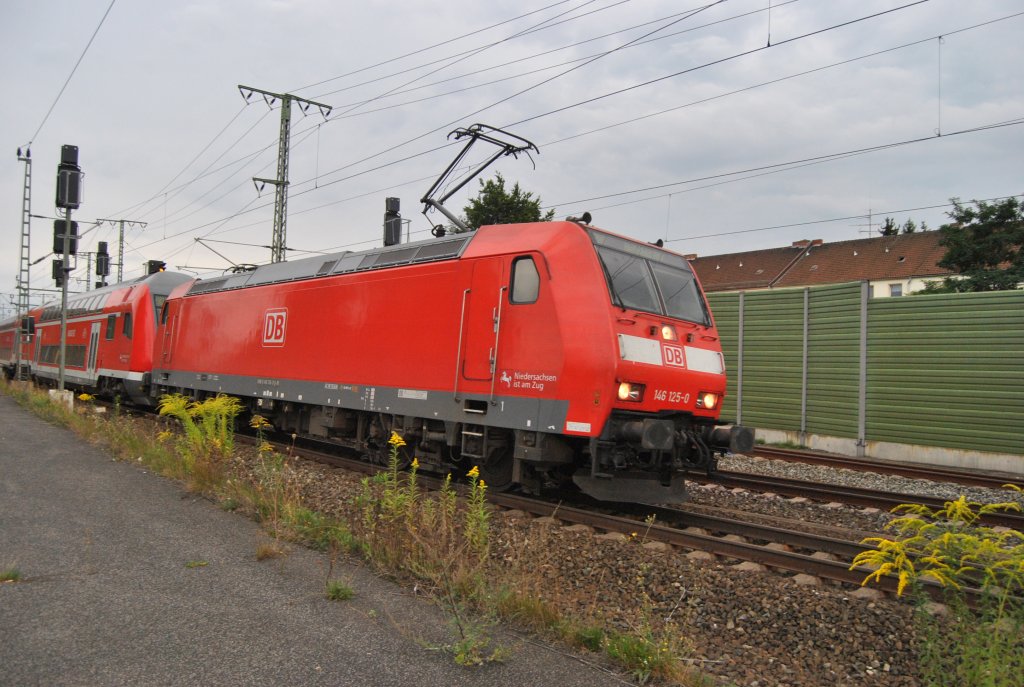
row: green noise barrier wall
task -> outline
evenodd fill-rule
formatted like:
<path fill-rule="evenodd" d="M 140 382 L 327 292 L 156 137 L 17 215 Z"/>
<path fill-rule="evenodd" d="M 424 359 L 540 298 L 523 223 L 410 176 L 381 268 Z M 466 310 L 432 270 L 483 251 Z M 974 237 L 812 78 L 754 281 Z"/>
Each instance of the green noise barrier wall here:
<path fill-rule="evenodd" d="M 861 447 L 867 440 L 1022 455 L 1024 448 L 1024 290 L 869 299 L 866 282 L 809 288 L 708 294 L 722 341 L 729 378 L 723 416 L 752 427 L 856 439 Z"/>

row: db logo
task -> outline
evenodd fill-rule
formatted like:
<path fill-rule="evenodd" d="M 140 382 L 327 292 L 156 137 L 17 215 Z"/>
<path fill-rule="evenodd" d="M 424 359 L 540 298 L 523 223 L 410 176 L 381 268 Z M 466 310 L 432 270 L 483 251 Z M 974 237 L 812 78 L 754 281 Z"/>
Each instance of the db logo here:
<path fill-rule="evenodd" d="M 262 341 L 264 347 L 279 347 L 284 346 L 285 340 L 287 316 L 287 309 L 275 309 L 266 311 L 263 332 L 263 337 Z"/>
<path fill-rule="evenodd" d="M 667 345 L 663 345 L 662 349 L 663 353 L 663 358 L 664 364 L 668 366 L 685 367 L 685 358 L 683 349 L 679 346 Z"/>

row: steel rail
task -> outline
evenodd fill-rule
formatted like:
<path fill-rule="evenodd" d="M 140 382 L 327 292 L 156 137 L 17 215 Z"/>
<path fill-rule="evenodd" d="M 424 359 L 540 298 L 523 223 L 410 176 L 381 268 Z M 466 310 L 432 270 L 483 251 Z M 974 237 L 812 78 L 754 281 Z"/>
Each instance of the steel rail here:
<path fill-rule="evenodd" d="M 773 492 L 786 496 L 799 496 L 827 502 L 831 501 L 890 510 L 902 504 L 922 504 L 934 510 L 943 508 L 949 499 L 913 494 L 907 494 L 832 484 L 823 484 L 790 478 L 725 471 L 719 471 L 709 478 L 697 477 L 696 481 L 716 483 L 726 487 L 747 489 L 752 491 Z M 980 522 L 993 526 L 1001 526 L 1024 531 L 1024 515 L 1016 512 L 998 512 L 981 515 Z"/>
<path fill-rule="evenodd" d="M 997 489 L 1008 483 L 1022 483 L 1024 479 L 1010 474 L 982 473 L 965 470 L 920 464 L 854 457 L 807 450 L 757 446 L 751 451 L 751 455 L 772 459 L 820 465 L 862 471 L 874 472 L 932 481 L 945 481 L 968 486 L 974 486 Z"/>

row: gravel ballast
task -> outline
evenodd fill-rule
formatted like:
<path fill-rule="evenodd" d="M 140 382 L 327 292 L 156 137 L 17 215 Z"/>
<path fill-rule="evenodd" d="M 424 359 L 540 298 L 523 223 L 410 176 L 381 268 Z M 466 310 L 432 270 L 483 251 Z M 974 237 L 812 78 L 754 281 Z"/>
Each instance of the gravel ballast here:
<path fill-rule="evenodd" d="M 804 576 L 744 570 L 733 560 L 694 560 L 685 551 L 646 546 L 642 535 L 631 537 L 601 535 L 581 526 L 562 526 L 548 518 L 534 520 L 514 511 L 493 517 L 492 558 L 497 568 L 531 562 L 536 589 L 527 590 L 559 608 L 561 612 L 623 630 L 656 626 L 668 618 L 676 625 L 690 651 L 686 658 L 723 683 L 759 687 L 770 685 L 918 685 L 911 604 Z M 891 515 L 869 509 L 803 502 L 741 490 L 737 493 L 714 486 L 690 485 L 693 505 L 729 508 L 825 526 L 880 533 Z M 894 492 L 923 493 L 952 499 L 965 492 L 971 500 L 993 502 L 1010 500 L 1016 495 L 1006 491 L 972 489 L 874 474 L 736 456 L 722 460 L 723 469 L 884 488 Z M 322 466 L 302 462 L 304 492 L 316 508 L 350 519 L 356 512 L 346 512 L 360 488 L 358 477 Z"/>

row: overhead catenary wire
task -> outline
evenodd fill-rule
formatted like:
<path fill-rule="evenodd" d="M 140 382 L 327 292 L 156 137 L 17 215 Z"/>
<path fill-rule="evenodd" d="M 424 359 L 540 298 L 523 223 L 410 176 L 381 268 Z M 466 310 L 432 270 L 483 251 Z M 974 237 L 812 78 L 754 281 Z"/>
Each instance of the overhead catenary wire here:
<path fill-rule="evenodd" d="M 932 141 L 939 141 L 978 132 L 1024 124 L 1024 116 L 1019 118 L 987 124 L 956 131 L 948 132 L 941 137 L 933 136 L 921 137 L 821 155 L 775 163 L 726 172 L 597 196 L 558 203 L 547 204 L 541 209 L 563 208 L 583 203 L 628 195 L 707 181 L 724 179 L 754 172 L 764 172 L 770 170 L 789 171 L 789 169 L 832 161 L 855 155 L 865 154 Z M 223 226 L 227 221 L 269 206 L 269 203 L 258 207 L 235 212 L 228 217 L 215 220 L 175 235 L 170 238 L 215 225 Z M 361 194 L 356 196 L 325 204 L 315 209 L 350 201 L 370 194 Z M 664 196 L 656 196 L 628 202 L 640 202 Z M 139 247 L 144 248 L 159 242 L 158 240 Z M 685 192 L 685 189 L 672 191 L 674 193 Z M 359 242 L 352 245 L 359 245 L 368 242 Z"/>
<path fill-rule="evenodd" d="M 427 62 L 409 67 L 318 95 L 319 98 L 341 93 L 385 80 L 446 61 L 476 53 L 483 48 L 493 47 L 501 43 L 508 42 L 514 38 L 522 38 L 547 29 L 556 27 L 568 21 L 574 21 L 623 3 L 622 1 L 561 21 L 542 26 L 531 27 L 509 37 Z M 693 10 L 685 10 L 668 15 L 558 47 L 549 49 L 530 55 L 487 67 L 392 94 L 394 95 L 440 84 L 494 70 L 498 68 L 515 64 L 576 47 L 687 14 Z M 669 34 L 670 38 L 683 32 Z M 800 0 L 788 0 L 788 2 L 796 2 Z M 755 13 L 762 10 L 756 10 L 748 14 Z M 718 22 L 713 22 L 705 27 Z"/>
<path fill-rule="evenodd" d="M 698 8 L 685 15 L 624 44 L 595 56 L 589 60 L 500 99 L 414 137 L 388 147 L 383 150 L 360 159 L 326 174 L 326 176 L 376 158 L 428 136 L 456 125 L 498 105 L 502 104 L 564 76 L 618 51 L 629 45 L 670 27 L 711 7 L 721 4 L 724 0 L 715 1 Z M 929 0 L 918 0 L 918 2 L 926 2 Z M 328 185 L 324 183 L 321 187 Z"/>
<path fill-rule="evenodd" d="M 766 231 L 840 222 L 845 222 L 864 219 L 870 216 L 865 213 L 822 219 L 737 230 L 726 231 L 709 234 L 681 237 L 667 240 L 666 243 L 736 235 Z M 880 210 L 872 213 L 876 215 L 894 215 L 953 207 L 953 202 L 897 209 Z M 984 199 L 978 199 L 978 202 L 997 202 L 1007 200 L 1011 198 L 1024 198 L 1024 194 L 1011 195 Z"/>
<path fill-rule="evenodd" d="M 404 143 L 392 147 L 384 151 L 358 161 L 354 165 L 372 159 L 415 140 L 418 140 L 438 131 L 449 127 L 464 119 L 479 113 L 499 103 L 504 102 L 577 69 L 620 49 L 624 46 L 619 46 L 592 58 L 586 63 L 574 67 L 530 87 L 504 98 L 497 102 L 466 115 Z M 693 10 L 685 16 L 674 20 L 665 25 L 651 31 L 636 39 L 625 44 L 628 45 L 663 30 L 668 27 L 673 25 L 710 7 L 720 4 L 726 0 L 717 0 Z M 311 191 L 329 184 L 317 185 Z M 341 170 L 335 170 L 326 174 L 332 174 Z"/>
<path fill-rule="evenodd" d="M 460 62 L 464 60 L 477 55 L 491 48 L 514 39 L 525 34 L 531 30 L 544 25 L 572 11 L 568 11 L 553 18 L 548 19 L 533 27 L 519 31 L 506 38 L 467 52 L 426 74 L 421 75 L 399 86 L 393 88 L 367 101 L 350 107 L 343 112 L 335 112 L 332 120 L 348 114 L 366 104 L 372 103 L 390 93 Z M 632 0 L 617 0 L 612 6 L 626 3 Z M 586 0 L 580 7 L 590 4 L 597 0 Z"/>
<path fill-rule="evenodd" d="M 298 182 L 294 182 L 291 187 L 295 188 L 312 183 L 317 187 L 321 187 L 322 188 L 330 186 L 336 183 L 347 180 L 352 178 L 351 176 L 347 176 L 343 178 L 332 181 L 321 183 L 321 179 L 328 177 L 350 168 L 368 160 L 395 149 L 412 141 L 410 140 L 396 146 L 389 148 L 384 151 L 375 154 L 367 158 L 362 159 L 327 172 L 322 173 L 324 174 L 319 174 L 313 179 L 309 180 L 305 180 Z M 894 11 L 917 4 L 921 4 L 922 2 L 926 2 L 929 0 L 919 0 L 919 2 L 912 3 L 896 8 L 891 9 L 884 12 L 873 15 L 871 15 L 840 24 L 807 34 L 803 36 L 791 39 L 784 42 L 790 42 L 799 38 L 806 37 L 806 35 L 813 35 L 817 33 L 821 33 L 822 31 L 843 26 L 876 16 L 878 16 L 878 14 L 882 14 Z M 556 112 L 563 111 L 570 108 L 558 108 L 557 110 L 553 110 L 543 113 L 541 113 L 523 121 L 528 121 L 531 119 L 535 119 L 540 117 L 547 116 Z M 417 137 L 411 140 L 416 140 L 446 127 L 454 124 L 460 120 L 456 120 L 434 130 L 432 131 Z M 637 88 L 641 87 L 645 85 L 649 85 L 649 82 L 642 84 L 637 84 L 629 89 L 625 89 L 618 92 L 623 92 L 631 89 L 632 88 Z M 615 93 L 605 94 L 596 98 L 599 99 L 605 97 L 609 97 L 610 95 L 614 95 Z M 472 113 L 464 116 L 467 117 L 480 112 L 487 108 L 483 108 L 475 113 Z M 630 45 L 634 43 L 643 42 L 638 39 L 631 42 L 625 45 Z M 693 11 L 699 11 L 706 8 L 710 5 L 706 5 Z M 576 107 L 585 103 L 578 103 L 568 107 Z M 594 57 L 594 60 L 601 56 L 608 53 L 603 53 Z M 224 167 L 229 166 L 237 163 L 239 161 L 235 161 Z M 380 169 L 380 167 L 373 167 L 370 171 Z M 494 106 L 497 103 L 492 103 L 488 108 Z M 536 84 L 529 88 L 533 88 L 541 84 Z M 503 99 L 503 101 L 509 99 L 515 96 L 509 96 L 509 98 Z M 268 145 L 264 150 L 268 149 L 273 146 Z M 406 158 L 402 158 L 403 161 L 409 159 L 407 156 Z M 621 47 L 614 49 L 616 50 L 620 49 L 624 46 L 619 46 Z M 699 68 L 710 65 L 701 65 Z M 435 150 L 438 148 L 434 148 L 430 150 Z M 508 126 L 515 126 L 514 125 L 505 125 Z M 522 92 L 526 92 L 521 90 L 520 95 Z M 662 77 L 665 78 L 671 78 L 669 77 Z M 711 23 L 717 23 L 716 21 Z M 708 64 L 714 64 L 713 62 Z M 551 79 L 556 78 L 555 76 Z M 545 83 L 544 81 L 540 83 Z M 792 0 L 790 1 L 796 1 Z"/>
<path fill-rule="evenodd" d="M 811 162 L 822 162 L 858 154 L 881 151 L 925 142 L 946 139 L 971 133 L 1024 124 L 1024 116 L 1012 119 L 977 126 L 946 133 L 940 136 L 932 135 L 838 152 L 809 157 L 778 163 L 750 167 L 745 169 L 661 184 L 557 203 L 546 207 L 562 207 L 649 191 L 669 188 L 685 184 L 694 183 L 765 170 L 800 165 Z"/>
<path fill-rule="evenodd" d="M 715 64 L 720 62 L 713 62 L 698 66 L 682 72 L 677 72 L 673 74 L 653 80 L 634 85 L 623 89 L 600 95 L 588 100 L 575 103 L 569 106 L 559 108 L 535 115 L 516 123 L 505 125 L 506 128 L 563 111 L 605 98 L 616 95 L 657 82 L 658 81 L 680 75 L 684 73 Z M 923 39 L 885 50 L 875 52 L 856 58 L 839 62 L 812 70 L 808 70 L 786 77 L 765 82 L 743 89 L 731 92 L 730 94 L 737 93 L 775 83 L 786 79 L 793 78 L 836 66 L 842 65 L 858 59 L 862 59 L 918 44 L 918 43 L 935 39 L 932 37 L 927 39 Z M 617 123 L 596 129 L 591 132 L 587 132 L 576 134 L 553 141 L 548 142 L 541 145 L 552 145 L 576 138 L 591 133 L 611 128 L 635 121 L 639 121 L 646 118 L 685 107 L 690 105 L 709 101 L 714 99 L 723 97 L 729 94 L 721 94 L 721 95 L 696 101 L 692 103 L 674 108 L 669 108 L 658 113 L 654 113 L 622 122 Z M 920 0 L 920 2 L 912 3 L 897 8 L 893 8 L 884 12 L 876 14 L 835 25 L 826 29 L 810 32 L 801 36 L 791 38 L 776 44 L 776 46 L 786 43 L 792 42 L 815 34 L 820 33 L 824 30 L 835 28 L 866 19 L 907 7 L 927 1 L 928 0 Z M 343 170 L 351 165 L 322 174 L 318 174 L 314 179 L 292 183 L 292 187 L 299 187 L 311 183 L 318 187 L 325 187 L 337 183 L 351 179 L 354 175 L 350 175 L 330 182 L 320 183 L 320 179 Z M 968 27 L 952 31 L 946 31 L 943 35 L 950 35 L 975 28 L 1018 16 L 1023 13 L 1018 13 L 1009 16 Z M 240 160 L 236 160 L 210 173 L 215 173 L 229 167 L 233 166 L 253 157 L 261 152 L 268 150 L 274 145 L 270 144 L 260 151 L 251 154 Z M 195 180 L 202 179 L 211 166 L 208 166 L 204 171 L 197 176 Z M 749 51 L 725 58 L 727 60 L 749 54 Z M 203 198 L 206 194 L 195 199 L 186 207 L 194 204 Z M 405 161 L 417 156 L 411 156 L 402 158 L 397 162 Z M 710 22 L 713 24 L 733 19 L 735 16 L 715 22 Z M 384 166 L 378 166 L 365 171 L 374 171 L 382 168 Z M 172 217 L 184 209 L 180 208 L 170 215 Z M 435 151 L 446 146 L 431 148 L 429 152 Z M 186 185 L 177 186 L 175 190 L 179 190 Z M 185 217 L 195 214 L 196 213 L 191 213 Z M 797 0 L 789 0 L 794 3 Z M 736 15 L 741 17 L 747 15 Z M 686 29 L 687 32 L 693 29 Z M 659 38 L 652 40 L 660 40 L 660 36 Z M 759 12 L 765 10 L 756 10 Z M 225 183 L 222 180 L 221 184 Z"/>
<path fill-rule="evenodd" d="M 862 55 L 765 81 L 749 86 L 693 101 L 677 106 L 627 119 L 604 126 L 545 142 L 539 145 L 548 147 L 596 133 L 647 119 L 701 104 L 801 77 L 888 53 L 927 43 L 941 36 L 949 36 L 973 30 L 1018 17 L 1024 16 L 1024 12 L 1018 12 L 1010 15 L 953 30 L 948 30 L 939 35 L 935 35 Z"/>
<path fill-rule="evenodd" d="M 470 37 L 552 8 L 565 4 L 572 0 L 561 0 L 556 2 L 506 20 L 501 21 L 483 28 L 474 30 L 416 50 L 338 75 L 310 84 L 291 89 L 295 91 L 305 90 L 382 66 L 416 55 L 424 53 L 436 48 Z"/>
<path fill-rule="evenodd" d="M 396 61 L 418 54 L 491 29 L 569 2 L 572 0 L 560 0 L 546 6 L 491 25 L 482 29 L 478 29 L 412 52 L 314 83 L 288 90 L 293 91 L 303 90 Z M 235 116 L 195 155 L 191 161 L 182 168 L 162 189 L 146 199 L 114 214 L 123 214 L 127 212 L 134 212 L 143 205 L 163 196 L 167 191 L 178 191 L 205 177 L 207 169 L 189 181 L 172 189 L 170 187 L 178 177 L 198 160 L 227 130 L 247 107 L 243 106 Z M 215 173 L 221 169 L 235 165 L 236 161 L 210 173 Z M 238 144 L 236 140 L 220 157 Z M 247 154 L 244 159 L 251 157 Z"/>
<path fill-rule="evenodd" d="M 652 20 L 583 40 L 572 43 L 466 73 L 390 94 L 388 97 L 400 95 L 485 73 L 497 69 L 577 47 L 644 27 L 679 16 L 683 12 L 679 12 Z M 502 78 L 410 101 L 407 101 L 352 115 L 342 115 L 334 118 L 343 119 L 383 111 L 463 92 L 530 75 L 583 61 L 595 56 L 597 52 L 570 60 L 530 70 L 524 71 Z M 714 26 L 741 19 L 766 11 L 761 8 L 654 37 L 632 44 L 627 49 L 635 48 Z M 788 0 L 783 4 L 792 4 L 800 0 Z M 357 104 L 365 104 L 371 101 L 367 100 Z M 346 106 L 340 104 L 339 109 Z"/>
<path fill-rule="evenodd" d="M 111 1 L 90 38 L 71 71 L 39 125 L 29 140 L 27 145 L 30 146 L 38 136 L 44 126 L 55 108 L 81 63 L 93 42 L 106 20 L 116 0 Z"/>
<path fill-rule="evenodd" d="M 520 125 L 544 117 L 588 104 L 641 87 L 647 86 L 701 69 L 721 64 L 823 33 L 882 16 L 930 1 L 931 0 L 917 0 L 910 3 L 809 32 L 780 41 L 774 44 L 762 46 L 683 70 L 591 98 L 587 99 L 537 115 L 526 118 L 504 125 L 506 128 Z"/>
<path fill-rule="evenodd" d="M 318 188 L 324 188 L 351 178 L 350 176 L 340 179 L 321 183 L 320 179 L 331 176 L 409 144 L 415 141 L 454 125 L 484 111 L 588 64 L 588 62 L 579 65 L 463 116 L 453 121 L 420 135 L 320 175 L 317 180 Z M 744 51 L 654 79 L 541 113 L 501 126 L 506 129 L 531 121 L 636 89 L 765 50 L 764 45 L 755 49 Z M 829 31 L 837 29 L 925 3 L 931 0 L 917 0 L 904 5 L 836 24 L 787 39 L 772 46 L 787 44 Z M 591 62 L 652 35 L 656 30 L 611 50 L 601 53 L 590 60 Z M 312 183 L 312 179 L 294 183 L 292 187 Z M 695 12 L 708 8 L 713 5 L 706 5 Z M 676 19 L 673 24 L 683 19 Z"/>
<path fill-rule="evenodd" d="M 546 145 L 550 145 L 554 143 L 561 142 L 559 141 L 552 141 Z M 319 179 L 321 178 L 325 175 L 318 175 L 314 178 Z M 348 176 L 347 175 L 346 180 L 352 178 L 357 175 L 351 175 L 353 176 Z M 381 167 L 376 167 L 373 169 L 378 169 Z M 920 4 L 918 3 L 911 3 L 912 5 L 915 4 Z M 950 33 L 945 31 L 946 35 Z M 955 133 L 950 135 L 956 135 L 954 134 L 958 132 L 953 132 Z M 435 148 L 431 150 L 437 150 L 437 148 Z M 253 208 L 255 210 L 259 208 Z M 908 6 L 910 5 L 906 5 L 904 7 Z M 888 11 L 892 11 L 894 10 L 890 10 Z M 408 158 L 404 158 L 402 159 L 406 159 Z M 582 201 L 580 202 L 584 202 L 586 201 Z M 898 9 L 900 8 L 895 8 Z M 780 44 L 775 44 L 778 45 Z M 568 137 L 571 138 L 573 137 Z"/>
<path fill-rule="evenodd" d="M 204 146 L 200 150 L 178 173 L 159 190 L 148 198 L 126 209 L 124 212 L 130 212 L 141 211 L 141 208 L 148 203 L 168 193 L 177 193 L 192 182 L 187 183 L 171 189 L 171 185 L 189 169 L 220 138 L 240 116 L 246 110 L 243 105 L 221 130 Z M 208 168 L 195 177 L 192 181 L 199 180 Z"/>

